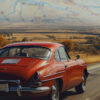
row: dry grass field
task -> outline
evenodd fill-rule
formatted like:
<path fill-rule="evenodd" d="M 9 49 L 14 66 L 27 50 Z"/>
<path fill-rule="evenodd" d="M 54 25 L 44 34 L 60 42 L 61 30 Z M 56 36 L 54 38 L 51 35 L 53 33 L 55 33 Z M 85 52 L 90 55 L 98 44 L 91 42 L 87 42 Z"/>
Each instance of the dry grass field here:
<path fill-rule="evenodd" d="M 87 41 L 87 37 L 97 38 L 96 37 L 98 36 L 96 35 L 91 35 L 81 34 L 77 34 L 69 33 L 71 34 L 63 33 L 54 33 L 50 32 L 52 33 L 43 33 L 45 34 L 41 33 L 43 34 L 39 33 L 14 33 L 13 35 L 9 36 L 6 37 L 13 42 L 20 41 L 44 41 L 57 42 L 61 43 L 62 42 L 69 39 L 73 40 L 73 42 L 77 42 L 81 43 L 79 42 L 85 43 Z M 78 53 L 74 52 L 70 54 L 72 55 L 70 56 L 74 59 L 76 58 L 74 57 L 78 54 L 80 54 L 81 59 L 84 59 L 88 64 L 93 63 L 95 63 L 100 62 L 100 55 L 94 55 L 86 53 L 84 53 L 76 52 Z"/>
<path fill-rule="evenodd" d="M 89 64 L 93 63 L 97 63 L 100 62 L 100 55 L 89 55 L 87 56 L 86 54 L 86 56 L 81 59 L 83 59 Z"/>
<path fill-rule="evenodd" d="M 100 55 L 92 55 L 84 53 L 83 54 L 81 53 L 76 52 L 78 53 L 71 53 L 73 52 L 69 53 L 72 59 L 76 59 L 76 55 L 80 55 L 80 59 L 83 59 L 87 64 L 91 64 L 100 62 Z"/>
<path fill-rule="evenodd" d="M 61 33 L 62 34 L 58 33 L 51 33 L 47 34 L 35 33 L 21 33 L 23 34 L 19 33 L 21 34 L 17 33 L 14 33 L 13 36 L 7 37 L 10 38 L 12 40 L 21 41 L 24 39 L 22 38 L 27 38 L 27 41 L 50 41 L 57 42 L 61 42 L 67 39 L 70 39 L 76 42 L 86 42 L 86 39 L 85 39 L 87 36 L 87 35 L 83 34 L 73 34 L 69 33 L 71 34 Z M 88 37 L 95 37 L 97 36 L 89 35 L 88 36 Z"/>

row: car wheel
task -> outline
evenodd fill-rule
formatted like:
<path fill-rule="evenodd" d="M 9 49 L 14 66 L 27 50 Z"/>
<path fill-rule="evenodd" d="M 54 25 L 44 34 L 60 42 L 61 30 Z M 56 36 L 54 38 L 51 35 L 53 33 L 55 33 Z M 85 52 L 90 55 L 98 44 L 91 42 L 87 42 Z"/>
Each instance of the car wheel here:
<path fill-rule="evenodd" d="M 75 87 L 75 89 L 77 93 L 81 93 L 85 92 L 86 88 L 86 78 L 85 73 L 84 73 L 81 84 L 79 84 L 79 85 Z"/>
<path fill-rule="evenodd" d="M 55 81 L 53 85 L 49 96 L 49 100 L 60 100 L 60 92 L 59 85 L 57 81 Z"/>

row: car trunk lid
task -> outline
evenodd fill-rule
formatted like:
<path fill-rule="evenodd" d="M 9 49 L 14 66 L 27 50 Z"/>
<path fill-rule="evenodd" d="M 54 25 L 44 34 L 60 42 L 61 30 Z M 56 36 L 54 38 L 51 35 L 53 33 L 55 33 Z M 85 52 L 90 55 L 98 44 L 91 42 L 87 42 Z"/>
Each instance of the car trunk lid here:
<path fill-rule="evenodd" d="M 12 77 L 17 76 L 15 77 L 20 77 L 25 78 L 26 73 L 27 75 L 28 69 L 29 69 L 42 61 L 41 59 L 26 58 L 22 57 L 24 58 L 20 57 L 10 57 L 6 58 L 0 58 L 0 74 L 3 74 L 0 76 L 4 77 L 4 75 L 7 79 L 11 79 L 11 77 L 11 75 L 13 80 L 14 78 Z M 10 76 L 9 78 L 6 76 Z"/>

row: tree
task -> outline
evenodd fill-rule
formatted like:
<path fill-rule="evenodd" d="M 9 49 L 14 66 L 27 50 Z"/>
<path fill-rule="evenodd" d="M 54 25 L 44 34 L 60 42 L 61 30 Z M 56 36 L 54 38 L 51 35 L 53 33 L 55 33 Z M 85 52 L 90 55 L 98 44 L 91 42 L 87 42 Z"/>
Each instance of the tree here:
<path fill-rule="evenodd" d="M 47 37 L 51 39 L 56 40 L 56 37 L 52 35 L 46 35 Z"/>
<path fill-rule="evenodd" d="M 72 40 L 66 40 L 63 42 L 62 43 L 66 48 L 69 52 L 70 51 L 73 50 L 74 44 Z"/>
<path fill-rule="evenodd" d="M 22 42 L 28 41 L 28 40 L 25 36 L 22 40 Z"/>
<path fill-rule="evenodd" d="M 7 39 L 2 35 L 0 35 L 0 48 L 1 48 L 7 44 L 9 43 Z"/>

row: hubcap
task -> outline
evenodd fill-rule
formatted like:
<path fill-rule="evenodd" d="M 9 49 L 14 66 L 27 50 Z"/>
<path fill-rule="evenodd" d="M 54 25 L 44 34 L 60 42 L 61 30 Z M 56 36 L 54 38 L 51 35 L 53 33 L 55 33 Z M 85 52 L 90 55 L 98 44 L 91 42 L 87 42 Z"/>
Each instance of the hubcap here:
<path fill-rule="evenodd" d="M 54 84 L 52 87 L 52 100 L 59 100 L 59 91 L 57 87 L 57 84 Z"/>
<path fill-rule="evenodd" d="M 83 78 L 82 87 L 85 92 L 86 86 L 86 81 L 84 76 Z"/>

